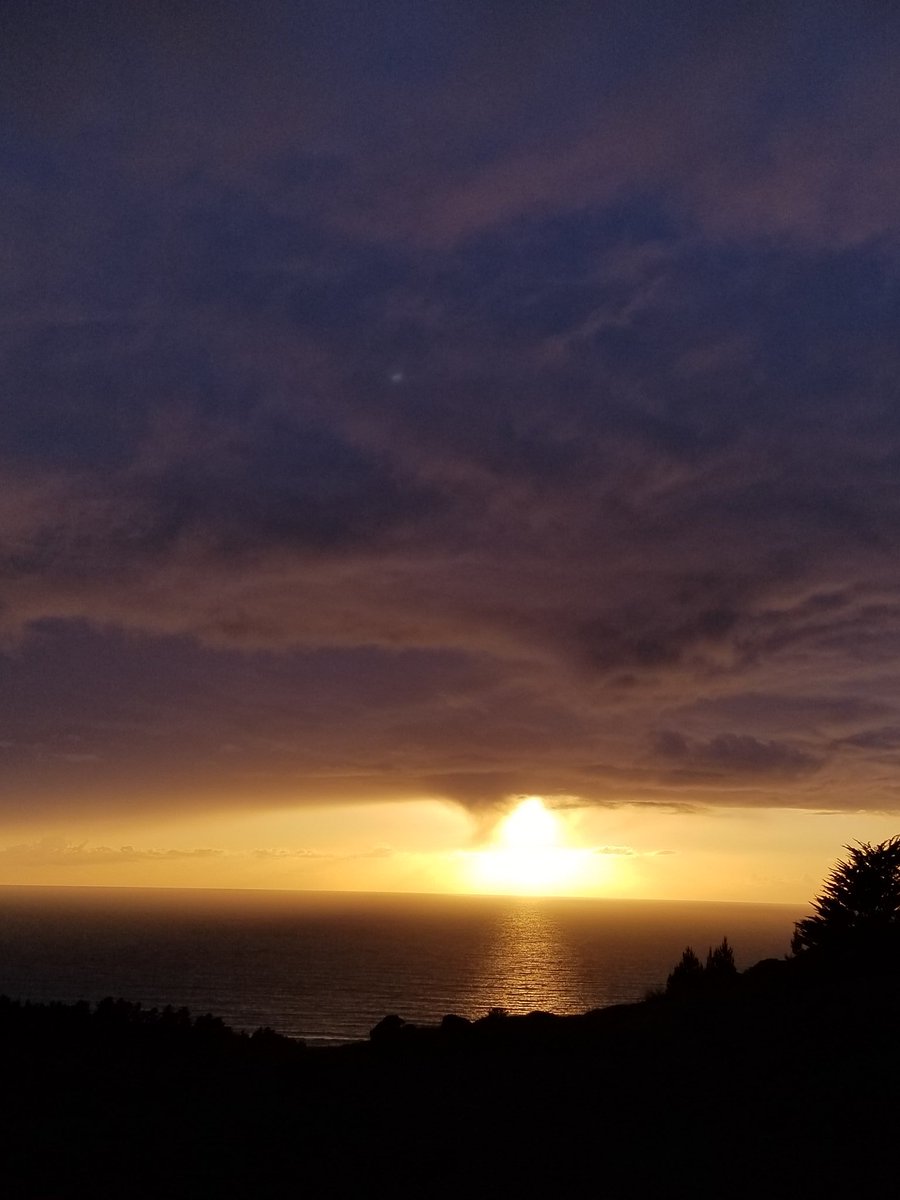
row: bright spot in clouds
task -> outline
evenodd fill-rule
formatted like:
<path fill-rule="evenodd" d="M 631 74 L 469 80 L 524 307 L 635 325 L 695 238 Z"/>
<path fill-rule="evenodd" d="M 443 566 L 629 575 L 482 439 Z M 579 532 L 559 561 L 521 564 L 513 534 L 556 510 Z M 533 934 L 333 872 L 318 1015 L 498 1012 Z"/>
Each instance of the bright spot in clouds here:
<path fill-rule="evenodd" d="M 565 844 L 566 828 L 561 818 L 547 809 L 541 797 L 531 796 L 521 800 L 514 810 L 499 823 L 489 846 L 466 855 L 469 885 L 473 891 L 525 894 L 576 894 L 588 884 L 598 882 L 595 875 L 610 870 L 610 863 L 602 861 L 588 849 L 571 847 Z"/>
<path fill-rule="evenodd" d="M 548 850 L 557 843 L 560 823 L 559 819 L 546 809 L 541 799 L 535 796 L 521 801 L 511 814 L 504 819 L 500 826 L 499 835 L 501 844 L 508 849 L 516 851 L 537 851 Z"/>

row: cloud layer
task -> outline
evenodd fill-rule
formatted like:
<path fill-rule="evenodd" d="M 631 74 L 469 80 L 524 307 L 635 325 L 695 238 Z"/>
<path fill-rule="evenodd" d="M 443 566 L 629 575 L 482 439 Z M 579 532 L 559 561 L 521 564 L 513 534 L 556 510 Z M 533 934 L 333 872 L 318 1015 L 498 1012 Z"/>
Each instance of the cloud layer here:
<path fill-rule="evenodd" d="M 2 199 L 7 233 L 2 339 L 8 400 L 0 411 L 0 630 L 4 643 L 0 762 L 5 810 L 128 807 L 440 796 L 483 807 L 514 793 L 544 792 L 593 804 L 745 804 L 897 809 L 900 473 L 897 77 L 893 58 L 900 21 L 886 6 L 717 6 L 635 5 L 519 5 L 515 26 L 486 5 L 392 3 L 365 14 L 354 4 L 271 4 L 137 13 L 104 3 L 60 12 L 14 2 L 4 16 Z"/>

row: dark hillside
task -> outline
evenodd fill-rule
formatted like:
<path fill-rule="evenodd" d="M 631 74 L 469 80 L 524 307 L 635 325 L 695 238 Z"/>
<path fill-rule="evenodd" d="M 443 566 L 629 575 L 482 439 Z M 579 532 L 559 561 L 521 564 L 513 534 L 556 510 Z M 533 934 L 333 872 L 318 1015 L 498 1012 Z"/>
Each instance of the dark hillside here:
<path fill-rule="evenodd" d="M 455 1018 L 438 1029 L 415 1029 L 395 1020 L 382 1023 L 369 1043 L 328 1050 L 306 1050 L 271 1033 L 249 1037 L 232 1033 L 211 1017 L 191 1021 L 184 1013 L 151 1014 L 120 1002 L 88 1007 L 0 1005 L 5 1086 L 3 1090 L 4 1172 L 16 1197 L 217 1197 L 307 1195 L 512 1195 L 519 1191 L 561 1195 L 662 1195 L 682 1189 L 732 1195 L 840 1194 L 894 1178 L 888 1149 L 900 1118 L 900 987 L 890 978 L 814 983 L 781 965 L 748 972 L 729 995 L 659 1000 L 568 1018 L 491 1016 L 473 1024 Z"/>

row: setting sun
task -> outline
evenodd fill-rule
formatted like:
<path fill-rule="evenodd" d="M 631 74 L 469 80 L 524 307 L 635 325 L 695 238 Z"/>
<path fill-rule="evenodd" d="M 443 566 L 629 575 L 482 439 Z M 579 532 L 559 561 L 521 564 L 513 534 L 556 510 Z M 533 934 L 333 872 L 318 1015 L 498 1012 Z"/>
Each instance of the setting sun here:
<path fill-rule="evenodd" d="M 546 809 L 540 797 L 534 796 L 521 801 L 509 816 L 504 819 L 499 828 L 499 837 L 501 844 L 509 850 L 520 851 L 545 851 L 554 847 L 558 841 L 560 826 L 558 818 Z"/>
<path fill-rule="evenodd" d="M 547 809 L 539 796 L 523 798 L 499 824 L 489 845 L 467 855 L 470 884 L 474 890 L 523 894 L 564 894 L 577 892 L 585 885 L 593 868 L 598 865 L 590 850 L 565 845 L 565 826 L 559 816 Z"/>

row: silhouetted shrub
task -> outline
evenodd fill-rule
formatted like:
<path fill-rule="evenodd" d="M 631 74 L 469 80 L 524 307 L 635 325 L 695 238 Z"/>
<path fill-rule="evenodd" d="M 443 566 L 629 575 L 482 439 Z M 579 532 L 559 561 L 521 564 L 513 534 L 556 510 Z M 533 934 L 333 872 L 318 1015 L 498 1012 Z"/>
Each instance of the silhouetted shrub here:
<path fill-rule="evenodd" d="M 377 1023 L 370 1031 L 370 1040 L 374 1043 L 388 1043 L 396 1040 L 407 1027 L 407 1022 L 397 1014 L 388 1014 Z"/>
<path fill-rule="evenodd" d="M 468 1018 L 455 1014 L 447 1014 L 442 1018 L 440 1027 L 443 1034 L 454 1036 L 465 1036 L 471 1029 L 472 1023 Z"/>

